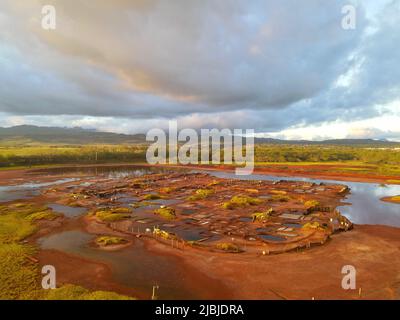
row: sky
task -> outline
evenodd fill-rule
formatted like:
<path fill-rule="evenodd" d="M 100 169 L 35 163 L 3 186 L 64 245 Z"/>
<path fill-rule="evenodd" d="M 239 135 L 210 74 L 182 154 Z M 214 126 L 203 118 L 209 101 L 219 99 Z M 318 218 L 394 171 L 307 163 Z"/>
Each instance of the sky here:
<path fill-rule="evenodd" d="M 153 128 L 167 128 L 169 120 L 177 120 L 180 128 L 231 128 L 254 129 L 259 136 L 289 139 L 371 138 L 400 141 L 400 0 L 307 0 L 303 1 L 287 0 L 264 1 L 214 0 L 113 0 L 0 0 L 0 126 L 5 127 L 24 124 L 45 126 L 78 127 L 123 133 L 144 133 Z M 42 9 L 43 5 L 53 5 L 56 10 L 56 28 L 48 31 L 42 28 Z M 342 28 L 343 6 L 349 4 L 356 8 L 355 30 Z"/>

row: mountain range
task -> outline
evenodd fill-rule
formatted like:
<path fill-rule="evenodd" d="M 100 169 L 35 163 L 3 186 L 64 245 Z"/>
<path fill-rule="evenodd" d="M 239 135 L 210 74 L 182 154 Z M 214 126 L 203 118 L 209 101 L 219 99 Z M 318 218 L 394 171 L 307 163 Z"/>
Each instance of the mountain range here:
<path fill-rule="evenodd" d="M 104 132 L 76 127 L 74 128 L 48 127 L 42 127 L 30 125 L 20 125 L 6 128 L 0 127 L 0 143 L 3 145 L 20 145 L 39 144 L 41 143 L 48 144 L 135 144 L 146 143 L 145 134 L 137 134 L 133 135 Z M 256 138 L 255 142 L 259 144 L 263 143 L 268 144 L 281 144 L 304 145 L 328 145 L 351 146 L 390 147 L 400 147 L 400 143 L 386 140 L 364 139 L 336 139 L 319 141 L 299 140 L 285 140 L 269 138 Z"/>

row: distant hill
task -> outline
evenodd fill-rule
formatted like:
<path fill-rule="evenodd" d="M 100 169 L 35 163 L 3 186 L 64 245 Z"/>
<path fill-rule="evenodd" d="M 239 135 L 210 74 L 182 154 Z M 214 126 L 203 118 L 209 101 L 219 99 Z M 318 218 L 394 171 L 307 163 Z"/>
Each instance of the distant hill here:
<path fill-rule="evenodd" d="M 0 127 L 0 144 L 5 145 L 29 145 L 42 143 L 49 144 L 69 144 L 73 145 L 78 144 L 133 144 L 146 143 L 145 134 L 128 135 L 77 128 L 42 127 L 29 125 L 21 125 L 7 128 Z M 352 146 L 375 147 L 400 147 L 400 143 L 385 140 L 363 139 L 340 139 L 319 141 L 297 140 L 284 140 L 269 138 L 256 138 L 255 141 L 257 144 L 313 145 L 327 145 Z"/>
<path fill-rule="evenodd" d="M 101 132 L 79 128 L 42 127 L 27 125 L 22 125 L 6 128 L 0 128 L 0 144 L 33 144 L 37 143 L 56 144 L 126 144 L 145 143 L 145 134 L 129 135 L 105 132 Z"/>

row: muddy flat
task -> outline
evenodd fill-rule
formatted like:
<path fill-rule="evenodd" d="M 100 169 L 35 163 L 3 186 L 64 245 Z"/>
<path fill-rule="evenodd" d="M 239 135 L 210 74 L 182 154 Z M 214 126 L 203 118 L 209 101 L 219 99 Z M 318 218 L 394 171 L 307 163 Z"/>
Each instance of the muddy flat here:
<path fill-rule="evenodd" d="M 9 185 L 33 188 L 37 185 L 36 194 L 22 193 L 25 199 L 10 200 L 3 203 L 4 208 L 15 206 L 38 206 L 58 215 L 56 219 L 37 221 L 37 231 L 27 241 L 38 248 L 36 258 L 39 265 L 51 264 L 57 268 L 59 285 L 76 284 L 92 290 L 105 290 L 142 299 L 151 299 L 152 287 L 157 285 L 159 298 L 170 299 L 399 299 L 400 241 L 400 229 L 391 226 L 354 224 L 340 212 L 351 190 L 344 184 L 289 180 L 244 180 L 219 177 L 207 173 L 165 169 L 152 171 L 147 169 L 121 174 L 107 171 L 39 173 L 31 172 L 15 176 L 8 174 L 4 182 Z M 342 268 L 347 265 L 353 265 L 357 271 L 357 290 L 343 290 L 341 283 L 343 277 Z M 99 247 L 95 242 L 101 237 L 115 242 Z"/>

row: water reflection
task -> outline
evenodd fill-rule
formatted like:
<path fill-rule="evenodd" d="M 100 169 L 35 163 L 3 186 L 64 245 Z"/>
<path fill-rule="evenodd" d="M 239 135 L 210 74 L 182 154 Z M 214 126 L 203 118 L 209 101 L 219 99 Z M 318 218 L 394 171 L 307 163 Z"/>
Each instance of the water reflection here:
<path fill-rule="evenodd" d="M 94 236 L 78 230 L 68 231 L 39 239 L 39 243 L 42 249 L 53 249 L 80 256 L 88 259 L 106 263 L 111 266 L 113 277 L 116 281 L 145 293 L 150 297 L 153 284 L 159 284 L 159 289 L 158 294 L 160 298 L 167 299 L 207 299 L 207 297 L 197 295 L 198 290 L 193 289 L 191 282 L 191 273 L 185 268 L 181 264 L 177 263 L 177 259 L 171 256 L 156 254 L 146 249 L 143 241 L 134 241 L 133 245 L 125 249 L 118 251 L 105 251 L 89 246 L 89 244 L 94 238 Z M 210 284 L 207 280 L 196 284 L 196 286 L 203 287 L 201 292 L 205 292 Z"/>
<path fill-rule="evenodd" d="M 400 185 L 391 185 L 383 188 L 376 184 L 358 183 L 347 183 L 351 189 L 351 193 L 346 200 L 353 205 L 343 206 L 339 208 L 340 211 L 354 222 L 360 224 L 380 224 L 400 227 L 400 205 L 381 201 L 380 198 L 388 196 L 399 195 L 400 193 Z"/>
<path fill-rule="evenodd" d="M 59 175 L 78 175 L 101 176 L 106 177 L 112 179 L 117 179 L 127 177 L 138 177 L 146 174 L 157 173 L 162 173 L 175 172 L 181 169 L 177 169 L 158 167 L 152 167 L 136 165 L 124 165 L 120 166 L 101 166 L 79 167 L 64 167 L 45 169 L 39 169 L 30 171 L 32 174 L 36 174 L 40 173 L 48 176 Z"/>
<path fill-rule="evenodd" d="M 80 216 L 86 213 L 87 211 L 87 209 L 86 208 L 78 207 L 74 207 L 57 204 L 48 204 L 47 206 L 53 210 L 59 213 L 61 213 L 67 217 L 71 218 L 75 218 Z"/>
<path fill-rule="evenodd" d="M 345 201 L 352 204 L 339 207 L 341 212 L 353 222 L 359 224 L 380 224 L 400 227 L 400 205 L 381 201 L 380 198 L 387 196 L 400 195 L 400 185 L 390 185 L 383 187 L 375 183 L 344 182 L 342 181 L 317 179 L 293 176 L 289 177 L 255 174 L 247 176 L 238 176 L 231 172 L 200 170 L 189 170 L 172 168 L 152 167 L 133 165 L 129 166 L 81 167 L 43 169 L 33 171 L 45 175 L 70 175 L 74 174 L 95 175 L 100 175 L 112 178 L 117 178 L 131 176 L 140 176 L 145 174 L 158 173 L 167 173 L 179 171 L 196 172 L 205 172 L 217 177 L 231 179 L 254 180 L 270 180 L 274 181 L 283 180 L 301 181 L 319 183 L 321 182 L 347 185 L 351 188 L 351 192 L 347 197 Z M 40 187 L 43 187 L 50 184 L 26 184 L 19 186 L 0 186 L 0 201 L 9 201 L 18 199 L 25 195 L 30 196 L 34 195 Z M 58 183 L 65 182 L 70 179 L 58 180 Z"/>
<path fill-rule="evenodd" d="M 384 188 L 378 184 L 374 183 L 346 182 L 342 181 L 332 180 L 315 179 L 302 177 L 286 177 L 266 175 L 255 174 L 248 176 L 237 176 L 233 173 L 227 172 L 208 171 L 209 174 L 222 178 L 250 180 L 265 180 L 280 181 L 278 180 L 302 181 L 314 183 L 327 183 L 348 185 L 351 189 L 351 193 L 344 200 L 352 205 L 343 205 L 338 208 L 340 212 L 356 224 L 379 224 L 400 227 L 400 205 L 381 201 L 379 198 L 396 195 L 400 195 L 400 185 L 388 185 Z"/>
<path fill-rule="evenodd" d="M 40 189 L 44 187 L 49 187 L 47 186 L 55 185 L 75 181 L 78 179 L 72 178 L 68 178 L 66 179 L 62 179 L 50 182 L 42 183 L 27 183 L 18 185 L 0 186 L 0 203 L 3 202 L 14 201 L 14 200 L 31 198 L 40 194 Z"/>

